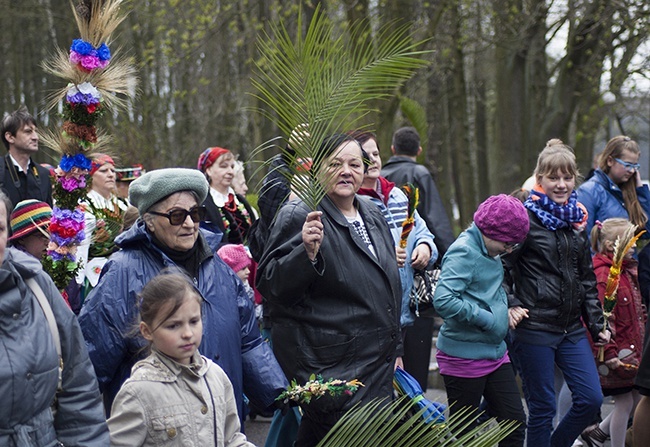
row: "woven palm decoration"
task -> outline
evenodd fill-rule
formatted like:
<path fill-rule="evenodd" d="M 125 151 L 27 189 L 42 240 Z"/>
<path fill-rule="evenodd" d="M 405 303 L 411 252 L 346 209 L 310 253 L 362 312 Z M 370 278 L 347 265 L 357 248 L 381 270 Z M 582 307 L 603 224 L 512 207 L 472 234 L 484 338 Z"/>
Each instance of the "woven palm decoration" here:
<path fill-rule="evenodd" d="M 400 247 L 406 249 L 408 237 L 414 227 L 415 223 L 414 215 L 419 202 L 419 189 L 409 182 L 408 184 L 402 186 L 401 188 L 407 197 L 408 201 L 407 212 L 407 216 L 402 225 L 402 230 L 399 243 Z"/>
<path fill-rule="evenodd" d="M 135 69 L 127 60 L 112 53 L 110 47 L 112 34 L 125 17 L 122 8 L 123 0 L 85 0 L 72 7 L 80 38 L 73 40 L 69 49 L 59 49 L 52 59 L 43 63 L 44 70 L 65 81 L 67 85 L 55 91 L 50 97 L 48 105 L 49 109 L 62 108 L 63 125 L 60 129 L 45 131 L 40 140 L 61 155 L 61 160 L 55 171 L 54 198 L 55 202 L 50 229 L 51 237 L 44 265 L 54 280 L 58 288 L 63 291 L 81 267 L 76 260 L 76 249 L 84 239 L 84 211 L 79 203 L 87 194 L 91 159 L 94 153 L 104 151 L 110 143 L 110 137 L 96 127 L 99 119 L 107 112 L 122 109 L 127 103 L 127 97 L 134 95 L 136 82 Z"/>
<path fill-rule="evenodd" d="M 617 292 L 620 280 L 621 270 L 624 258 L 628 251 L 633 248 L 640 236 L 646 232 L 644 230 L 635 235 L 637 229 L 637 225 L 630 225 L 623 234 L 616 239 L 613 252 L 612 263 L 608 275 L 603 303 L 603 313 L 604 317 L 603 334 L 608 329 L 608 321 L 612 314 L 617 302 Z M 602 345 L 598 351 L 598 361 L 604 362 L 604 348 Z"/>

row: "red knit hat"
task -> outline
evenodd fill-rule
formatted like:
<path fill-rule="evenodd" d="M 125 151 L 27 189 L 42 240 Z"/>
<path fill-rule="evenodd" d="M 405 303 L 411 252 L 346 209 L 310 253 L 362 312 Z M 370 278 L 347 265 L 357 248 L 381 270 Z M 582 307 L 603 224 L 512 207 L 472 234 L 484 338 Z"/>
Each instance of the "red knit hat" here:
<path fill-rule="evenodd" d="M 218 147 L 213 147 L 205 150 L 199 157 L 197 165 L 197 169 L 204 173 L 221 155 L 231 152 L 229 150 L 224 148 Z"/>
<path fill-rule="evenodd" d="M 235 273 L 251 265 L 252 261 L 245 247 L 241 244 L 228 244 L 221 247 L 217 252 L 218 255 Z"/>
<path fill-rule="evenodd" d="M 474 215 L 474 222 L 481 232 L 487 237 L 496 241 L 507 243 L 518 243 L 524 240 L 529 230 L 529 222 L 528 213 L 522 202 L 514 197 L 503 194 L 491 196 L 480 204 Z"/>

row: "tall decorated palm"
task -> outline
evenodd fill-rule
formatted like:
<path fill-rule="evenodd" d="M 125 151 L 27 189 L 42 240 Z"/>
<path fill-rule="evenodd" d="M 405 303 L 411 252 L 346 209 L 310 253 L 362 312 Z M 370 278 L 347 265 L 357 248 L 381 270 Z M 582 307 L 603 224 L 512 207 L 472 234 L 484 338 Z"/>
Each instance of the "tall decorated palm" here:
<path fill-rule="evenodd" d="M 335 36 L 334 26 L 318 7 L 303 34 L 303 16 L 298 17 L 297 36 L 293 39 L 283 23 L 271 24 L 271 31 L 257 42 L 261 58 L 256 62 L 256 76 L 253 80 L 254 95 L 266 106 L 259 111 L 276 125 L 284 135 L 299 134 L 300 138 L 292 138 L 289 145 L 280 147 L 283 157 L 288 163 L 288 169 L 277 170 L 292 184 L 292 191 L 312 210 L 316 209 L 326 193 L 327 178 L 319 178 L 317 171 L 304 169 L 304 162 L 309 161 L 318 167 L 326 156 L 321 146 L 331 134 L 362 128 L 372 110 L 370 106 L 378 100 L 392 97 L 400 85 L 409 79 L 417 69 L 425 67 L 428 63 L 420 57 L 427 51 L 420 50 L 421 42 L 414 42 L 408 25 L 400 26 L 391 25 L 378 30 L 373 39 L 367 39 L 364 33 L 367 28 L 361 25 L 353 25 L 348 35 Z M 429 424 L 417 413 L 409 417 L 410 405 L 404 405 L 408 398 L 387 405 L 383 402 L 372 402 L 348 412 L 322 442 L 321 446 L 417 446 L 444 445 L 491 446 L 496 444 L 512 430 L 512 424 L 497 425 L 488 431 L 478 439 L 474 439 L 475 431 L 456 441 L 453 431 L 463 431 L 473 421 L 472 416 L 452 418 L 448 424 Z M 275 139 L 255 150 L 257 155 L 274 146 Z M 446 439 L 445 443 L 435 444 L 431 442 Z"/>
<path fill-rule="evenodd" d="M 45 70 L 63 80 L 67 84 L 51 95 L 49 105 L 51 109 L 61 107 L 63 122 L 62 128 L 43 133 L 41 141 L 61 155 L 61 160 L 55 171 L 54 198 L 55 202 L 50 228 L 51 237 L 44 265 L 54 280 L 58 288 L 63 291 L 81 267 L 76 258 L 77 247 L 85 239 L 84 224 L 84 210 L 80 203 L 87 194 L 92 155 L 105 149 L 110 143 L 110 137 L 97 128 L 98 121 L 104 114 L 113 112 L 125 106 L 127 97 L 135 92 L 135 68 L 124 58 L 111 52 L 111 36 L 126 16 L 122 8 L 123 0 L 82 0 L 72 7 L 80 38 L 73 40 L 69 49 L 59 49 L 52 59 L 42 63 Z"/>

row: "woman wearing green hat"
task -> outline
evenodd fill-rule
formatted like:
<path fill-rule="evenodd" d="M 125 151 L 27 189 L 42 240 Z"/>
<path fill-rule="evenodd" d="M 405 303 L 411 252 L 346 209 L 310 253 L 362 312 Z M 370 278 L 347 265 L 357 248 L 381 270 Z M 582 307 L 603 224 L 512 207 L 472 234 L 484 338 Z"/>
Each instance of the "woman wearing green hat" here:
<path fill-rule="evenodd" d="M 142 357 L 145 340 L 130 335 L 138 317 L 138 295 L 146 283 L 165 268 L 180 269 L 189 275 L 203 298 L 203 339 L 199 348 L 201 353 L 222 366 L 232 383 L 242 425 L 245 417 L 244 394 L 259 407 L 265 409 L 274 405 L 274 401 L 288 383 L 267 343 L 262 340 L 255 317 L 253 306 L 240 279 L 215 253 L 219 238 L 214 233 L 200 229 L 199 224 L 205 216 L 205 209 L 201 206 L 208 193 L 208 183 L 203 173 L 192 169 L 170 168 L 151 171 L 134 181 L 129 189 L 129 199 L 133 206 L 137 207 L 141 216 L 131 228 L 117 237 L 116 242 L 122 249 L 113 254 L 104 267 L 98 283 L 88 297 L 80 314 L 79 319 L 108 409 L 121 385 L 130 374 L 131 368 Z"/>

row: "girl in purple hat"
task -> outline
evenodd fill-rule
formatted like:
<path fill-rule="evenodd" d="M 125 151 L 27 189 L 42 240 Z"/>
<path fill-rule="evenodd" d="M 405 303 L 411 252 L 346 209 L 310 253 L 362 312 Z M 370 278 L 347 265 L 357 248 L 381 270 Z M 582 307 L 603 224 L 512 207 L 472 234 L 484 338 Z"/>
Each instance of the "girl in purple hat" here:
<path fill-rule="evenodd" d="M 434 297 L 435 308 L 444 321 L 437 340 L 437 359 L 450 404 L 450 414 L 461 412 L 468 408 L 478 410 L 481 398 L 485 397 L 491 412 L 498 420 L 511 420 L 520 422 L 516 430 L 498 445 L 503 446 L 523 446 L 525 431 L 525 415 L 505 341 L 509 326 L 514 327 L 518 321 L 526 315 L 525 311 L 513 316 L 509 315 L 507 297 L 502 285 L 504 275 L 500 255 L 510 252 L 525 239 L 529 228 L 529 219 L 521 200 L 502 194 L 490 197 L 477 208 L 473 224 L 456 239 L 444 256 L 439 280 Z"/>

